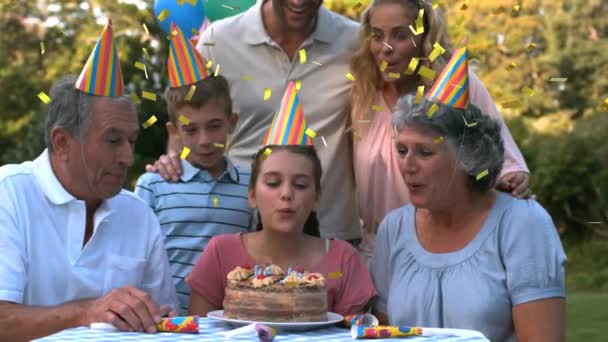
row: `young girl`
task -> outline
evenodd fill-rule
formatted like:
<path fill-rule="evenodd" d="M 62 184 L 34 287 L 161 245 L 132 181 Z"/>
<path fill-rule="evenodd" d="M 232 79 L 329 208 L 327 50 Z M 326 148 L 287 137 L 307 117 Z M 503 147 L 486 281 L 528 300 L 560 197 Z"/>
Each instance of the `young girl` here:
<path fill-rule="evenodd" d="M 241 234 L 231 234 L 214 237 L 207 246 L 191 273 L 186 279 L 192 290 L 189 314 L 205 315 L 210 311 L 222 309 L 225 288 L 227 284 L 227 274 L 238 266 L 260 264 L 276 264 L 284 270 L 300 267 L 306 271 L 321 273 L 326 279 L 328 310 L 343 315 L 360 313 L 376 294 L 366 267 L 354 248 L 344 241 L 321 239 L 315 212 L 318 208 L 320 199 L 321 163 L 313 147 L 309 146 L 281 146 L 272 145 L 262 148 L 257 154 L 253 162 L 248 197 L 251 206 L 259 211 L 259 226 L 256 232 Z"/>

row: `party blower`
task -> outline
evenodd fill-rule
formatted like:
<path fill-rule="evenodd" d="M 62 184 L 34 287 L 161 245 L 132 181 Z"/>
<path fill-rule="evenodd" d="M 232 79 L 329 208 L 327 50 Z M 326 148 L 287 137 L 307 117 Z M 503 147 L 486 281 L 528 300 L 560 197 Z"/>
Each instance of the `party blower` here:
<path fill-rule="evenodd" d="M 351 337 L 357 339 L 369 339 L 392 338 L 408 337 L 415 336 L 430 337 L 434 336 L 451 337 L 477 337 L 486 338 L 483 334 L 479 332 L 471 330 L 461 329 L 431 328 L 400 326 L 364 326 L 356 325 L 351 327 Z"/>

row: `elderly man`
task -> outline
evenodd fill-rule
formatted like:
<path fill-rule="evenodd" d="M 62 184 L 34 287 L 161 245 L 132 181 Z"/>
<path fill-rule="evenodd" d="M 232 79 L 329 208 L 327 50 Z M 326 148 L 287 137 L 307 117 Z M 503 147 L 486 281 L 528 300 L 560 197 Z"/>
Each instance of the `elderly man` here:
<path fill-rule="evenodd" d="M 37 159 L 17 165 L 6 165 L 0 168 L 0 297 L 0 341 L 30 340 L 66 329 L 98 322 L 109 323 L 122 330 L 155 332 L 155 323 L 175 308 L 177 301 L 158 221 L 149 207 L 132 193 L 122 190 L 128 168 L 133 162 L 133 146 L 138 133 L 137 110 L 128 96 L 120 96 L 123 81 L 119 69 L 112 72 L 116 77 L 107 80 L 106 86 L 92 90 L 90 81 L 96 75 L 88 64 L 80 78 L 69 77 L 56 82 L 51 91 L 52 100 L 47 114 L 45 136 L 47 148 Z"/>

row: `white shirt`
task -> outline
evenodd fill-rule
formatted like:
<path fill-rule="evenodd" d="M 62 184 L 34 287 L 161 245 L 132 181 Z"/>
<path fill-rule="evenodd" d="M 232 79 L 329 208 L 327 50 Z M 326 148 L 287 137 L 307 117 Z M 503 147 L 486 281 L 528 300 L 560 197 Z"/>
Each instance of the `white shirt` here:
<path fill-rule="evenodd" d="M 86 216 L 85 202 L 75 198 L 63 188 L 51 167 L 49 154 L 46 150 L 35 160 L 16 165 L 7 165 L 0 167 L 0 260 L 0 300 L 30 305 L 43 306 L 56 305 L 80 299 L 100 297 L 118 287 L 132 285 L 149 293 L 159 305 L 170 305 L 176 309 L 177 299 L 158 221 L 150 208 L 134 194 L 124 190 L 114 197 L 103 201 L 94 216 L 94 233 L 83 250 Z"/>

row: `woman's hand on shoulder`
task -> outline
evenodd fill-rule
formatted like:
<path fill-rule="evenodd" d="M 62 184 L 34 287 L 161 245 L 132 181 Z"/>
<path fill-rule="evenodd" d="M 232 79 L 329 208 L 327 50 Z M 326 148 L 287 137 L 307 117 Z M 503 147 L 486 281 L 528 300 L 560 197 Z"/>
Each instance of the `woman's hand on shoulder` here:
<path fill-rule="evenodd" d="M 159 173 L 163 179 L 167 181 L 171 181 L 175 182 L 179 181 L 179 179 L 183 172 L 181 165 L 180 156 L 178 156 L 177 152 L 171 150 L 165 155 L 161 155 L 159 159 L 152 164 L 146 165 L 146 172 Z"/>
<path fill-rule="evenodd" d="M 522 171 L 514 171 L 516 172 L 511 172 L 504 175 L 500 178 L 496 186 L 496 189 L 506 192 L 510 192 L 514 196 L 519 198 L 528 199 L 534 199 L 535 197 L 532 193 L 529 187 L 529 173 Z"/>

